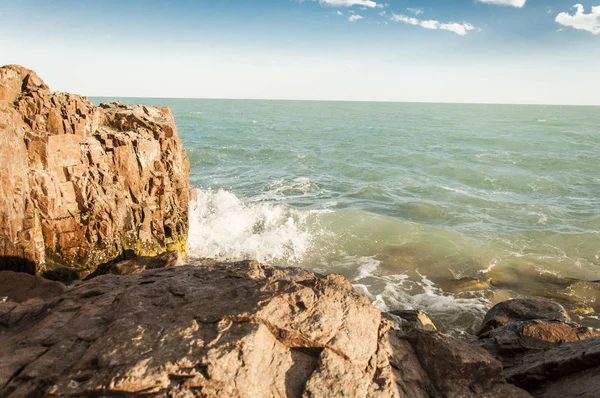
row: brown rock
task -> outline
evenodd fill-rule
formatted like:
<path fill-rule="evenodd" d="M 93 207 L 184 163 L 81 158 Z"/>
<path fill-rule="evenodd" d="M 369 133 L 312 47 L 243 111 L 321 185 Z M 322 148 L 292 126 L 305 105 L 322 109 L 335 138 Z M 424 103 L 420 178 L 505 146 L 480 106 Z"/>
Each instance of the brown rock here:
<path fill-rule="evenodd" d="M 112 265 L 109 270 L 109 273 L 117 275 L 133 275 L 142 272 L 146 270 L 179 266 L 184 265 L 183 260 L 177 251 L 169 251 L 154 257 L 146 256 L 135 257 L 127 260 L 122 261 Z"/>
<path fill-rule="evenodd" d="M 505 375 L 510 382 L 523 388 L 534 391 L 540 389 L 548 391 L 548 382 L 557 388 L 563 383 L 567 385 L 576 384 L 575 380 L 580 379 L 582 386 L 598 385 L 598 380 L 589 380 L 589 376 L 597 374 L 600 367 L 600 336 L 580 341 L 561 344 L 546 350 L 530 352 L 521 359 L 520 363 L 504 370 Z M 578 372 L 586 372 L 581 374 Z"/>
<path fill-rule="evenodd" d="M 153 270 L 130 276 L 104 275 L 73 287 L 59 297 L 51 306 L 31 299 L 23 304 L 5 303 L 0 305 L 0 396 L 24 396 L 31 394 L 58 396 L 111 396 L 120 395 L 232 397 L 265 397 L 276 396 L 299 397 L 398 397 L 390 361 L 391 352 L 385 340 L 389 327 L 366 297 L 359 295 L 344 277 L 336 275 L 321 277 L 300 269 L 273 269 L 252 261 L 203 267 L 186 266 Z"/>
<path fill-rule="evenodd" d="M 502 365 L 484 350 L 440 333 L 431 331 L 414 330 L 405 337 L 395 333 L 390 333 L 390 343 L 393 348 L 394 355 L 392 362 L 401 396 L 412 397 L 530 397 L 528 393 L 507 383 L 502 374 Z"/>
<path fill-rule="evenodd" d="M 0 68 L 0 171 L 0 237 L 0 269 L 9 269 L 41 274 L 57 268 L 71 269 L 81 276 L 89 274 L 100 264 L 110 261 L 128 251 L 140 255 L 153 255 L 169 250 L 177 250 L 184 254 L 187 237 L 188 186 L 189 164 L 176 130 L 172 115 L 167 108 L 105 104 L 97 108 L 84 97 L 65 93 L 53 93 L 33 71 L 14 65 Z"/>
<path fill-rule="evenodd" d="M 9 301 L 20 303 L 32 298 L 50 299 L 60 295 L 65 292 L 66 288 L 63 284 L 51 281 L 24 273 L 8 271 L 0 271 L 0 301 L 4 298 Z"/>
<path fill-rule="evenodd" d="M 538 320 L 551 320 L 570 321 L 570 317 L 561 305 L 551 301 L 530 298 L 528 299 L 514 299 L 501 302 L 492 307 L 485 316 L 480 329 L 476 335 L 480 335 L 488 331 L 506 324 L 517 321 Z"/>

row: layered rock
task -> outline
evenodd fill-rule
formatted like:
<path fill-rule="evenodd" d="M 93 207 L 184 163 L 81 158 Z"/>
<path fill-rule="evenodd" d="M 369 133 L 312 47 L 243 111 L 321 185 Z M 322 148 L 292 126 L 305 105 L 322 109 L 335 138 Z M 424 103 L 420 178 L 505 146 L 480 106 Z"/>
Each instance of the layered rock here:
<path fill-rule="evenodd" d="M 504 375 L 508 381 L 542 397 L 574 396 L 583 397 L 596 397 L 600 382 L 597 377 L 600 373 L 600 333 L 573 322 L 560 304 L 548 301 L 535 299 L 515 299 L 500 303 L 490 310 L 484 320 L 477 343 L 502 362 Z"/>
<path fill-rule="evenodd" d="M 56 268 L 73 269 L 80 276 L 90 273 L 98 265 L 130 252 L 137 255 L 152 255 L 175 249 L 184 252 L 187 239 L 187 227 L 189 163 L 176 131 L 172 115 L 167 108 L 122 105 L 117 103 L 95 106 L 84 97 L 65 93 L 53 93 L 33 71 L 13 65 L 0 68 L 0 192 L 0 268 L 40 273 Z"/>
<path fill-rule="evenodd" d="M 506 383 L 501 373 L 501 364 L 484 351 L 436 332 L 414 330 L 407 335 L 397 333 L 375 308 L 341 275 L 319 276 L 304 270 L 269 268 L 255 262 L 241 262 L 200 267 L 194 266 L 168 267 L 125 276 L 104 275 L 76 285 L 58 296 L 0 305 L 0 396 L 111 396 L 304 397 L 526 397 L 527 393 Z"/>

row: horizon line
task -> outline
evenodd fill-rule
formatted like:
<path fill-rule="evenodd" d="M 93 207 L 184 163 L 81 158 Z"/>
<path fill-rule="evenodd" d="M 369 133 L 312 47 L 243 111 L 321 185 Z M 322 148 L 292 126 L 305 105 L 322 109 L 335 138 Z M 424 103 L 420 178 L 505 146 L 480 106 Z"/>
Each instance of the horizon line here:
<path fill-rule="evenodd" d="M 413 101 L 391 100 L 354 100 L 332 99 L 302 99 L 280 98 L 237 98 L 215 97 L 173 97 L 151 96 L 131 96 L 109 95 L 83 95 L 88 98 L 114 98 L 143 99 L 160 99 L 183 100 L 215 100 L 238 101 L 279 101 L 302 102 L 338 102 L 361 103 L 419 104 L 460 105 L 504 105 L 527 106 L 563 106 L 586 107 L 600 107 L 600 103 L 596 104 L 571 104 L 549 103 L 518 103 L 496 102 L 463 102 L 441 101 Z"/>

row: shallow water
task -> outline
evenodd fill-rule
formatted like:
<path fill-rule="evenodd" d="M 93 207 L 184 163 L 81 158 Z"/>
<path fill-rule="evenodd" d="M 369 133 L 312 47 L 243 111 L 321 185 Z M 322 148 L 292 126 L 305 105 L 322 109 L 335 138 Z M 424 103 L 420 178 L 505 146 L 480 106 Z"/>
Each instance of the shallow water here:
<path fill-rule="evenodd" d="M 170 106 L 191 163 L 191 185 L 199 189 L 197 202 L 191 205 L 189 258 L 256 259 L 269 264 L 305 267 L 315 271 L 343 273 L 380 308 L 414 307 L 426 311 L 443 330 L 472 333 L 486 310 L 496 301 L 515 296 L 544 296 L 562 301 L 577 313 L 576 319 L 594 326 L 599 309 L 600 286 L 576 281 L 600 281 L 600 107 L 329 102 L 165 99 L 120 99 L 125 102 Z"/>

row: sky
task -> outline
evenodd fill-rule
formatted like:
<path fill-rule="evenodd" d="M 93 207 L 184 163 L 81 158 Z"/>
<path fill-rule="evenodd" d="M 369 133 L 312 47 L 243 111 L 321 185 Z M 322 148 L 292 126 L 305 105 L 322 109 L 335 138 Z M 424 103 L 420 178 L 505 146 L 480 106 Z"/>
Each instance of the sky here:
<path fill-rule="evenodd" d="M 600 105 L 600 0 L 284 0 L 0 0 L 0 65 L 19 64 L 35 70 L 53 90 L 71 92 L 89 96 L 333 100 L 486 103 Z"/>

